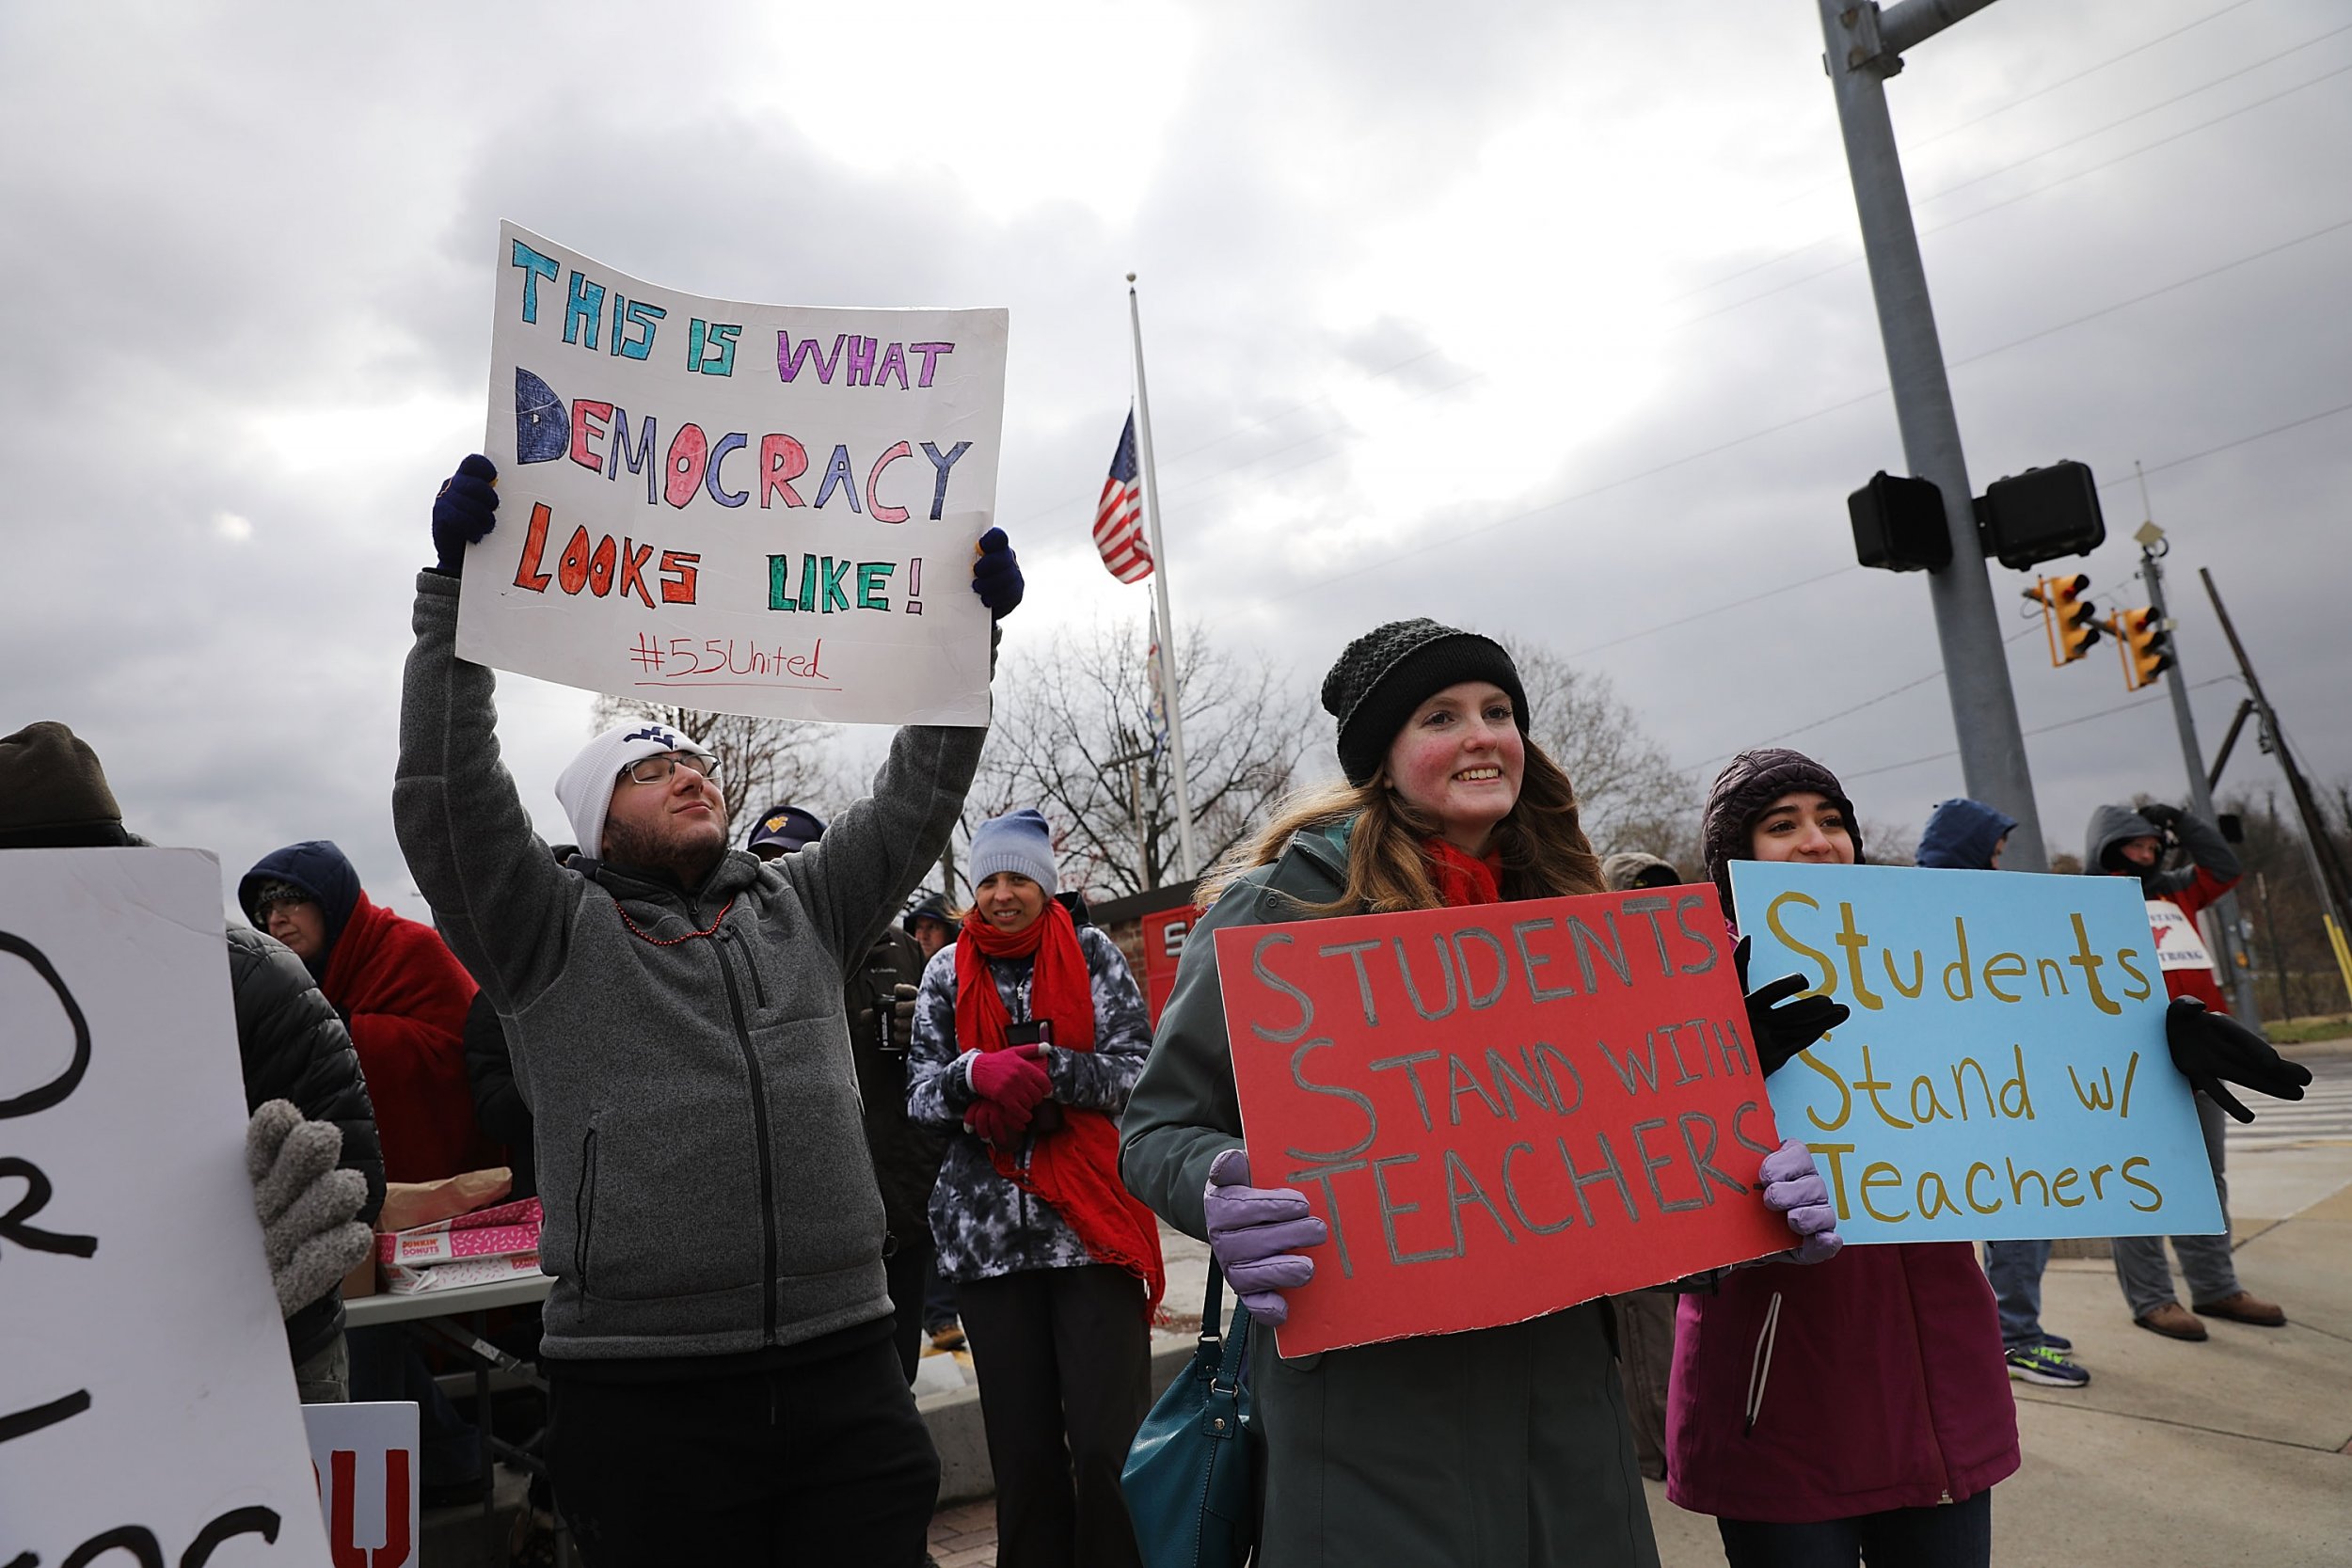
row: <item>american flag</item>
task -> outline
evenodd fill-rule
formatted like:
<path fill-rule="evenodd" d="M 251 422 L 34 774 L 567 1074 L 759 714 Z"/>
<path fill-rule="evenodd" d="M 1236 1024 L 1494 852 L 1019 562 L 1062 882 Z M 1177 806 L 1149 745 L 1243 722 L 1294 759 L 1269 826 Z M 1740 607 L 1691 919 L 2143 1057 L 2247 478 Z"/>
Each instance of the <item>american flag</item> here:
<path fill-rule="evenodd" d="M 1093 531 L 1094 542 L 1107 570 L 1121 582 L 1132 583 L 1150 576 L 1153 565 L 1141 524 L 1141 488 L 1138 474 L 1134 414 L 1131 409 L 1102 492 Z"/>

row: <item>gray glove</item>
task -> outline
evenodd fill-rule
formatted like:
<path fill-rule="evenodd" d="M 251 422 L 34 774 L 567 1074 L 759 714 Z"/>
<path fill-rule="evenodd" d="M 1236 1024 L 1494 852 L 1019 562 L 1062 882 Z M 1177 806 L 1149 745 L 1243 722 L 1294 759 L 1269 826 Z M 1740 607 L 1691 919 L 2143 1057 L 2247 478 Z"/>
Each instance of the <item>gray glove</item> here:
<path fill-rule="evenodd" d="M 331 1291 L 342 1278 L 369 1256 L 374 1246 L 372 1230 L 355 1218 L 366 1200 L 366 1179 L 358 1172 L 336 1168 L 342 1153 L 342 1131 L 331 1123 L 306 1119 L 292 1102 L 277 1099 L 259 1106 L 249 1123 L 246 1141 L 246 1165 L 281 1316 L 288 1316 Z"/>

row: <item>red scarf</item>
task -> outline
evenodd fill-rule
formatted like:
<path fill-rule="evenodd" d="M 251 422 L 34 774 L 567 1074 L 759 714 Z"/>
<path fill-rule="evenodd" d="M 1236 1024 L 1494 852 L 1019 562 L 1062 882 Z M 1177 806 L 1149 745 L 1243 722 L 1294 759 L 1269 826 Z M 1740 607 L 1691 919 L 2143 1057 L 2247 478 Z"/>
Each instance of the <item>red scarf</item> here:
<path fill-rule="evenodd" d="M 1440 899 L 1447 908 L 1502 902 L 1499 882 L 1502 862 L 1499 850 L 1481 858 L 1472 857 L 1440 836 L 1423 840 L 1423 854 Z"/>
<path fill-rule="evenodd" d="M 1007 1180 L 1048 1203 L 1070 1225 L 1092 1257 L 1136 1275 L 1147 1286 L 1147 1316 L 1156 1309 L 1165 1291 L 1165 1275 L 1155 1217 L 1124 1188 L 1118 1173 L 1120 1139 L 1113 1118 L 1099 1111 L 1065 1105 L 1061 1129 L 1031 1136 L 1025 1168 L 1013 1151 L 989 1145 L 993 1166 Z M 966 917 L 956 945 L 957 1031 L 960 1047 L 989 1052 L 1004 1049 L 1009 1018 L 987 959 L 1025 959 L 1031 961 L 1030 1017 L 1051 1022 L 1053 1048 L 1091 1052 L 1097 1040 L 1090 976 L 1069 910 L 1049 897 L 1042 915 L 1018 933 L 1003 934 L 973 912 Z"/>

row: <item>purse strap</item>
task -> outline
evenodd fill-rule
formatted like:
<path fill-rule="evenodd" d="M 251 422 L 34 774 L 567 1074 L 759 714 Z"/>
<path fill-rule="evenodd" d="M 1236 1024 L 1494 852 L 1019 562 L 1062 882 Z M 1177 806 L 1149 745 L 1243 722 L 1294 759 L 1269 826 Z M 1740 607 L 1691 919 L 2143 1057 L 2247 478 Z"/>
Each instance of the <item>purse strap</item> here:
<path fill-rule="evenodd" d="M 1206 1279 L 1206 1292 L 1200 1318 L 1200 1342 L 1203 1344 L 1222 1341 L 1222 1278 L 1220 1266 L 1212 1252 L 1208 1265 Z"/>

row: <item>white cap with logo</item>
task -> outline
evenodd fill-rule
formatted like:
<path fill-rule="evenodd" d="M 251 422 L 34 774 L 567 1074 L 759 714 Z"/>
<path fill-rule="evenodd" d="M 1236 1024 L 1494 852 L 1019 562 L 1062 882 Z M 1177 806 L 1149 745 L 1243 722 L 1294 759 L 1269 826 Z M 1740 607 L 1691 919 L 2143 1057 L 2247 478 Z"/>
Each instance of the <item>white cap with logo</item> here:
<path fill-rule="evenodd" d="M 588 742 L 558 777 L 554 790 L 570 822 L 581 853 L 601 859 L 601 838 L 616 780 L 621 770 L 638 760 L 673 752 L 704 752 L 701 743 L 684 731 L 640 719 L 617 724 Z"/>

